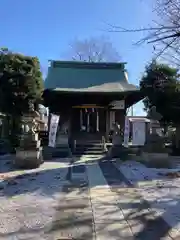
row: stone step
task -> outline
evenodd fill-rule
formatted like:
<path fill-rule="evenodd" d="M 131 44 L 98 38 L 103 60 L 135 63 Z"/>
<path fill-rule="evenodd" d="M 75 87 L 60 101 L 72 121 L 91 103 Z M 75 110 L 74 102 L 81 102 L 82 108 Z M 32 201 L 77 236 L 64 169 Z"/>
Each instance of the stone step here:
<path fill-rule="evenodd" d="M 96 150 L 102 150 L 103 148 L 103 146 L 95 146 L 91 147 L 83 146 L 76 146 L 76 148 L 74 149 L 79 150 L 93 150 L 91 151 Z"/>
<path fill-rule="evenodd" d="M 78 147 L 80 148 L 76 148 L 75 151 L 102 151 L 103 150 L 102 146 L 101 148 L 86 148 L 80 147 L 82 148 Z"/>
<path fill-rule="evenodd" d="M 103 151 L 103 148 L 76 148 L 75 151 Z"/>
<path fill-rule="evenodd" d="M 104 151 L 89 151 L 79 152 L 75 151 L 73 154 L 77 156 L 84 155 L 100 155 L 104 154 Z"/>
<path fill-rule="evenodd" d="M 93 141 L 95 140 L 89 141 L 84 140 L 84 142 L 80 143 L 81 142 L 76 143 L 76 147 L 73 153 L 73 154 L 77 156 L 86 155 L 102 155 L 104 152 L 103 146 L 102 142 L 98 140 L 99 141 Z"/>
<path fill-rule="evenodd" d="M 79 145 L 81 144 L 76 144 L 76 148 L 101 148 L 104 146 L 101 144 L 83 144 Z"/>
<path fill-rule="evenodd" d="M 101 145 L 102 143 L 102 141 L 88 141 L 85 139 L 82 141 L 76 141 L 76 145 Z"/>

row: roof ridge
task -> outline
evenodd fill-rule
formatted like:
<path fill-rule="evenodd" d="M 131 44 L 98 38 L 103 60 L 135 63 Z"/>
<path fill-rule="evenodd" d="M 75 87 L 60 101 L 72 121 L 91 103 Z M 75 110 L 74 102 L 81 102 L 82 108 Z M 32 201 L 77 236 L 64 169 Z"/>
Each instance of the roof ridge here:
<path fill-rule="evenodd" d="M 125 67 L 126 62 L 91 62 L 75 61 L 67 61 L 53 60 L 49 60 L 50 66 L 54 68 L 63 67 L 69 67 L 76 68 L 74 67 L 85 68 L 116 68 L 114 69 L 118 68 L 123 70 Z"/>

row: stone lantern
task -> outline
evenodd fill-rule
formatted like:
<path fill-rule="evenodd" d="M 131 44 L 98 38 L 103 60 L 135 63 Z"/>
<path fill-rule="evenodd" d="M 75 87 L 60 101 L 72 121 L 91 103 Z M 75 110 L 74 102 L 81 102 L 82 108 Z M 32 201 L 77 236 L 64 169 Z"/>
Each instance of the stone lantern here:
<path fill-rule="evenodd" d="M 43 122 L 40 118 L 40 114 L 36 111 L 35 112 L 33 104 L 31 104 L 29 112 L 23 116 L 22 121 L 22 132 L 20 138 L 20 144 L 18 148 L 16 150 L 16 156 L 14 162 L 15 165 L 22 168 L 28 168 L 26 169 L 37 168 L 43 162 L 42 153 L 41 141 L 39 137 L 40 124 L 43 124 Z"/>

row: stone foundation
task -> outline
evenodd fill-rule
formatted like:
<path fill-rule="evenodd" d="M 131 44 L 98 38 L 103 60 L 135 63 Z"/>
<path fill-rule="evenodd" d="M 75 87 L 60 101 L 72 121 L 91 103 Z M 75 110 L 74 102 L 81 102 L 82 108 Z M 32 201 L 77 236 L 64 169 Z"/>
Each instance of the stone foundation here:
<path fill-rule="evenodd" d="M 125 160 L 127 158 L 128 154 L 128 148 L 123 147 L 125 146 L 119 145 L 112 145 L 108 151 L 108 153 L 107 153 L 110 158 L 122 158 L 120 159 Z"/>
<path fill-rule="evenodd" d="M 68 137 L 68 135 L 66 134 L 64 134 L 60 132 L 60 133 L 56 134 L 58 135 L 56 141 L 56 147 L 51 149 L 52 153 L 52 157 L 55 158 L 63 158 L 70 157 L 71 155 L 71 150 L 69 146 Z"/>
<path fill-rule="evenodd" d="M 14 164 L 18 167 L 27 169 L 36 168 L 43 162 L 42 151 L 41 142 L 38 137 L 38 133 L 34 134 L 30 133 L 27 133 L 23 135 L 20 142 L 20 146 L 16 149 L 16 156 L 14 162 Z"/>
<path fill-rule="evenodd" d="M 112 158 L 115 158 L 120 157 L 121 153 L 122 146 L 120 145 L 112 145 L 108 152 L 108 156 Z"/>
<path fill-rule="evenodd" d="M 142 155 L 142 163 L 144 162 L 145 165 L 147 165 L 147 167 L 158 168 L 172 168 L 173 164 L 168 154 L 169 153 L 151 153 L 143 152 Z"/>
<path fill-rule="evenodd" d="M 155 159 L 164 160 L 162 159 L 167 159 L 168 157 L 168 153 L 154 153 L 142 152 L 142 158 L 146 161 L 150 161 Z"/>
<path fill-rule="evenodd" d="M 22 168 L 28 169 L 40 167 L 38 166 L 43 162 L 42 153 L 42 148 L 37 149 L 39 150 L 27 150 L 17 149 L 16 151 L 16 155 L 15 159 L 14 164 L 19 167 Z"/>

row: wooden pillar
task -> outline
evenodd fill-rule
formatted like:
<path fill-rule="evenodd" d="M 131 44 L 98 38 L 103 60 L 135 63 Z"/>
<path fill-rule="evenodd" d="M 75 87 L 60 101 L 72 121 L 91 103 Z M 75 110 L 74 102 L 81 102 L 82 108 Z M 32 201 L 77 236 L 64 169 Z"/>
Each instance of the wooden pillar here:
<path fill-rule="evenodd" d="M 108 136 L 110 129 L 110 113 L 108 109 L 106 111 L 106 138 L 108 138 Z"/>
<path fill-rule="evenodd" d="M 90 117 L 88 112 L 87 115 L 87 132 L 89 132 L 90 128 L 90 118 L 88 117 Z"/>
<path fill-rule="evenodd" d="M 83 111 L 84 110 L 80 109 L 80 132 L 82 130 L 83 122 Z"/>

